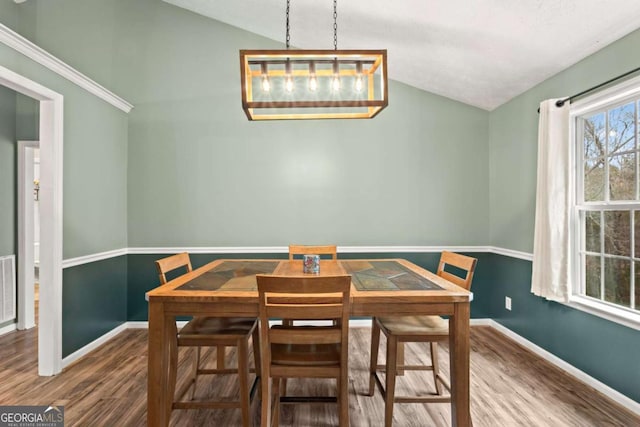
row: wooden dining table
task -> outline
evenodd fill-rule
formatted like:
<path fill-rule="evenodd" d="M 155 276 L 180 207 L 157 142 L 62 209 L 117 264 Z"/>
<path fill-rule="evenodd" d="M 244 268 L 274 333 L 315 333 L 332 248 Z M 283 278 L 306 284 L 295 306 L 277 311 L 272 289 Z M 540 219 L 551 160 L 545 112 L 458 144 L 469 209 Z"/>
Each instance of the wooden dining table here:
<path fill-rule="evenodd" d="M 258 295 L 255 274 L 268 274 L 296 276 L 304 275 L 302 260 L 252 259 L 217 259 L 146 293 L 149 308 L 147 426 L 167 426 L 171 415 L 173 395 L 169 385 L 170 354 L 176 347 L 176 316 L 258 317 Z M 470 410 L 470 363 L 469 330 L 471 293 L 423 268 L 403 259 L 352 259 L 348 260 L 321 260 L 319 275 L 352 274 L 351 316 L 432 315 L 445 315 L 449 317 L 449 345 L 451 385 L 451 408 L 452 426 L 466 427 L 471 425 Z"/>

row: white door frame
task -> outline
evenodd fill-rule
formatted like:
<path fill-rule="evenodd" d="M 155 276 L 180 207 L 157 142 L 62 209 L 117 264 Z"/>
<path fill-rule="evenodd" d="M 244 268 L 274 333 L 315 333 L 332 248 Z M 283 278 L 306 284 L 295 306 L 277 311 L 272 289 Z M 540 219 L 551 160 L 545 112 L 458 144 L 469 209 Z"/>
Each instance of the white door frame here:
<path fill-rule="evenodd" d="M 35 230 L 34 213 L 33 181 L 34 171 L 34 148 L 39 148 L 39 141 L 18 141 L 18 218 L 18 284 L 18 307 L 17 312 L 18 318 L 17 329 L 22 330 L 35 327 L 34 294 L 34 239 Z"/>
<path fill-rule="evenodd" d="M 63 96 L 0 65 L 0 84 L 25 95 L 40 101 L 39 129 L 41 165 L 40 174 L 40 211 L 41 237 L 40 278 L 39 327 L 38 336 L 38 373 L 42 376 L 54 375 L 60 372 L 62 367 L 62 285 L 63 205 L 62 201 L 63 193 Z"/>

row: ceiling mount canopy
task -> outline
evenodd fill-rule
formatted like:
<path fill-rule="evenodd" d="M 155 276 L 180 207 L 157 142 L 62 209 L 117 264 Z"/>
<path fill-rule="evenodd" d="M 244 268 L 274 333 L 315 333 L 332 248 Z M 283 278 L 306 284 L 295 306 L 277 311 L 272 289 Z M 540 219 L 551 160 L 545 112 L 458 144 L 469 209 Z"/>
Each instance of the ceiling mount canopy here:
<path fill-rule="evenodd" d="M 387 59 L 386 50 L 337 50 L 337 0 L 334 0 L 334 50 L 290 50 L 289 17 L 290 0 L 287 0 L 286 19 L 286 50 L 240 50 L 242 105 L 249 120 L 318 119 L 372 118 L 388 105 L 387 72 Z"/>

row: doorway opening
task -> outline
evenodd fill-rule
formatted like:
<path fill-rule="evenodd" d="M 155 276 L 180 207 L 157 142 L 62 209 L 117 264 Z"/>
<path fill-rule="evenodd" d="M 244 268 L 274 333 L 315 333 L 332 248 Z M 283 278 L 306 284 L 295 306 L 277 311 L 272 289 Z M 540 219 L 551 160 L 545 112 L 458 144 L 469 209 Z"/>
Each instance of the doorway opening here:
<path fill-rule="evenodd" d="M 42 376 L 56 375 L 62 368 L 62 242 L 63 130 L 63 96 L 31 80 L 0 65 L 0 85 L 39 101 L 40 180 L 39 185 L 40 236 L 39 281 L 38 374 Z M 25 251 L 33 250 L 33 239 L 27 241 L 21 233 L 19 220 L 18 229 L 18 277 L 20 281 L 20 272 L 30 271 L 22 264 Z M 30 287 L 22 286 L 18 282 L 18 312 L 25 309 L 22 305 L 27 304 L 24 292 Z M 23 200 L 18 200 L 18 219 L 27 217 L 22 212 L 20 206 Z M 18 192 L 18 197 L 24 199 L 24 192 Z M 35 299 L 34 294 L 30 299 L 32 305 Z M 34 291 L 32 282 L 30 289 Z"/>
<path fill-rule="evenodd" d="M 18 263 L 18 316 L 17 329 L 23 330 L 32 328 L 37 325 L 40 294 L 40 205 L 40 153 L 38 141 L 18 141 L 18 250 L 19 254 Z"/>

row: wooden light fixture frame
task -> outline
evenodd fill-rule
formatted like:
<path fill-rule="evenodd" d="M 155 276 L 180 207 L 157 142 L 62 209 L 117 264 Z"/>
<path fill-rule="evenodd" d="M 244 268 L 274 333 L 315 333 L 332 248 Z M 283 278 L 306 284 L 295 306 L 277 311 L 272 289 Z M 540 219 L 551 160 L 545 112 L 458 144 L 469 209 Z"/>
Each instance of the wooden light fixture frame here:
<path fill-rule="evenodd" d="M 240 50 L 242 106 L 249 121 L 270 120 L 331 119 L 358 119 L 373 118 L 388 105 L 387 50 L 291 50 Z M 305 101 L 254 101 L 253 91 L 256 90 L 253 78 L 265 76 L 272 77 L 281 78 L 285 76 L 285 71 L 281 69 L 269 69 L 268 64 L 282 64 L 289 61 L 293 62 L 318 63 L 335 61 L 339 64 L 365 64 L 358 67 L 364 80 L 363 88 L 365 99 L 339 100 L 334 99 Z M 311 66 L 307 69 L 294 69 L 291 74 L 296 77 L 311 76 L 310 68 L 319 77 L 328 77 L 334 71 L 324 69 L 316 70 Z M 339 77 L 354 77 L 357 71 L 351 69 L 339 69 Z M 380 85 L 377 100 L 375 88 L 376 84 L 374 77 L 379 70 Z M 322 112 L 310 111 L 319 108 L 339 109 L 342 111 Z M 250 65 L 265 64 L 267 65 L 253 70 Z M 262 113 L 259 109 L 271 109 L 271 113 Z M 292 108 L 298 111 L 292 113 Z"/>

